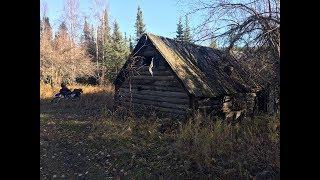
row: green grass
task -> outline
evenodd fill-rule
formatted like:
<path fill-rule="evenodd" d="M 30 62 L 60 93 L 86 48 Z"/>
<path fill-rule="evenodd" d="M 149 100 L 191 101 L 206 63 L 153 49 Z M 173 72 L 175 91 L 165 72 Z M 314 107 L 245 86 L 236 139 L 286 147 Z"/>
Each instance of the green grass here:
<path fill-rule="evenodd" d="M 131 179 L 174 179 L 179 178 L 196 179 L 248 179 L 255 174 L 265 170 L 272 171 L 274 176 L 279 175 L 280 169 L 279 141 L 280 135 L 280 125 L 278 117 L 260 116 L 251 121 L 247 120 L 241 124 L 231 125 L 219 120 L 213 121 L 200 116 L 196 116 L 185 123 L 179 123 L 175 120 L 154 117 L 144 118 L 138 118 L 123 114 L 117 114 L 105 106 L 93 105 L 100 114 L 95 117 L 82 116 L 86 109 L 90 108 L 90 99 L 86 99 L 86 105 L 82 107 L 78 104 L 75 109 L 71 109 L 74 116 L 67 118 L 61 116 L 62 110 L 66 106 L 61 104 L 53 107 L 49 102 L 43 102 L 40 117 L 41 132 L 40 137 L 40 173 L 41 179 L 48 179 L 66 177 L 70 179 L 84 178 L 89 179 L 102 179 L 124 177 Z M 164 123 L 168 128 L 164 133 L 159 133 L 159 126 Z"/>

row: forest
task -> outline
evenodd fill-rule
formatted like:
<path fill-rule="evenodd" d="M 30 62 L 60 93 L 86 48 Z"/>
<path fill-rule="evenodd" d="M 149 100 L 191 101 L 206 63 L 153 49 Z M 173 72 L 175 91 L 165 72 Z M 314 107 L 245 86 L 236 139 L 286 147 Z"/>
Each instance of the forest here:
<path fill-rule="evenodd" d="M 240 122 L 227 122 L 221 117 L 214 118 L 200 113 L 194 113 L 183 121 L 170 117 L 159 117 L 155 111 L 148 111 L 142 116 L 137 116 L 129 106 L 114 107 L 115 88 L 113 83 L 136 47 L 141 36 L 150 31 L 152 25 L 145 22 L 147 15 L 147 7 L 156 12 L 157 7 L 143 6 L 143 2 L 134 7 L 135 12 L 134 21 L 129 23 L 135 35 L 124 31 L 121 23 L 111 12 L 113 5 L 106 5 L 108 1 L 96 0 L 90 1 L 94 8 L 89 8 L 90 17 L 80 10 L 80 0 L 64 0 L 62 9 L 54 20 L 49 15 L 50 7 L 45 1 L 41 1 L 40 17 L 40 179 L 119 179 L 123 178 L 144 179 L 195 179 L 202 178 L 211 179 L 280 179 L 280 110 L 277 106 L 280 102 L 280 0 L 207 0 L 203 1 L 179 0 L 175 1 L 179 7 L 187 7 L 185 11 L 178 13 L 171 38 L 178 42 L 216 49 L 230 55 L 247 70 L 249 77 L 267 91 L 269 99 L 264 112 L 257 112 L 254 117 L 246 118 Z M 71 90 L 82 89 L 81 99 L 62 99 L 56 103 L 52 101 L 61 88 L 61 84 L 65 84 Z"/>

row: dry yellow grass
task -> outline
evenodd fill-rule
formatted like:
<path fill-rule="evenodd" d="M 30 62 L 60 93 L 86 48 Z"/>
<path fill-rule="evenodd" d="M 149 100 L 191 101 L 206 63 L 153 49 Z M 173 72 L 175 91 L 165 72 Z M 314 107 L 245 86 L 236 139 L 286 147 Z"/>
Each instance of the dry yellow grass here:
<path fill-rule="evenodd" d="M 96 93 L 107 92 L 109 93 L 114 91 L 114 87 L 111 84 L 103 86 L 98 86 L 84 85 L 74 84 L 76 85 L 71 85 L 67 87 L 72 90 L 77 88 L 81 88 L 83 90 L 83 94 L 92 94 Z M 55 94 L 59 92 L 60 86 L 51 87 L 49 84 L 40 83 L 40 97 L 41 99 L 45 99 L 52 98 Z"/>

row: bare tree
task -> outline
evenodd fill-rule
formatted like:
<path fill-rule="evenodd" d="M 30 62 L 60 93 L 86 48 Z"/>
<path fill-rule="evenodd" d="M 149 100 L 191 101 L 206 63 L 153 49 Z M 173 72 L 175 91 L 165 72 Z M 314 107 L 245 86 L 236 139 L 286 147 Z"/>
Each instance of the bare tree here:
<path fill-rule="evenodd" d="M 82 28 L 81 27 L 79 20 L 79 0 L 65 0 L 64 11 L 65 14 L 64 21 L 68 23 L 69 27 L 69 30 L 71 38 L 74 42 L 76 40 L 78 33 L 79 35 L 78 31 Z"/>
<path fill-rule="evenodd" d="M 207 15 L 199 25 L 193 29 L 194 32 L 197 36 L 196 41 L 203 41 L 211 38 L 213 33 L 216 32 L 215 37 L 224 38 L 228 38 L 228 49 L 230 49 L 237 44 L 250 45 L 254 47 L 267 44 L 275 50 L 275 54 L 278 58 L 280 51 L 280 44 L 279 40 L 280 36 L 280 9 L 279 11 L 280 4 L 279 0 L 250 0 L 246 1 L 236 0 L 213 0 L 209 2 L 198 1 L 197 8 L 193 9 L 189 14 L 202 13 Z M 231 33 L 233 35 L 231 39 L 230 38 Z M 213 27 L 211 29 L 205 27 Z M 208 33 L 209 30 L 212 33 Z"/>
<path fill-rule="evenodd" d="M 96 39 L 96 56 L 97 62 L 96 60 L 97 69 L 99 69 L 99 60 L 103 60 L 105 55 L 104 49 L 101 45 L 100 47 L 98 42 L 102 41 L 101 42 L 101 44 L 104 44 L 105 38 L 104 38 L 98 37 L 102 35 L 104 37 L 105 31 L 104 33 L 105 28 L 104 19 L 105 21 L 104 13 L 107 8 L 108 10 L 108 1 L 104 0 L 93 0 L 92 2 L 93 6 L 91 9 L 94 19 L 97 19 L 98 21 L 97 23 L 102 25 L 101 30 L 100 27 L 97 27 L 95 41 Z M 100 52 L 102 53 L 99 53 Z"/>
<path fill-rule="evenodd" d="M 270 64 L 279 75 L 280 51 L 280 0 L 212 0 L 206 1 L 200 0 L 189 2 L 190 11 L 188 15 L 202 15 L 203 19 L 197 26 L 192 29 L 195 42 L 202 42 L 214 38 L 220 42 L 224 42 L 225 49 L 229 52 L 234 52 L 233 50 L 237 48 L 237 55 L 244 55 L 248 59 L 262 60 L 265 65 L 270 66 Z"/>
<path fill-rule="evenodd" d="M 90 58 L 83 47 L 77 45 L 70 37 L 65 23 L 62 23 L 59 28 L 59 30 L 55 37 L 53 41 L 50 39 L 51 35 L 50 30 L 45 30 L 42 34 L 40 38 L 40 80 L 54 85 L 63 81 L 74 82 L 77 77 L 89 76 L 94 74 L 94 66 Z"/>
<path fill-rule="evenodd" d="M 270 107 L 274 107 L 275 102 L 280 102 L 279 96 L 280 90 L 279 86 L 280 80 L 280 0 L 197 0 L 188 2 L 191 9 L 187 14 L 191 16 L 201 15 L 203 19 L 199 24 L 192 29 L 193 35 L 195 42 L 203 42 L 215 38 L 219 43 L 223 43 L 226 51 L 234 56 L 249 71 L 249 75 L 269 94 L 267 98 L 270 103 Z"/>
<path fill-rule="evenodd" d="M 48 17 L 47 16 L 48 10 L 48 6 L 46 1 L 42 1 L 41 4 L 41 9 L 40 7 L 41 15 L 40 13 L 41 17 L 42 18 Z"/>

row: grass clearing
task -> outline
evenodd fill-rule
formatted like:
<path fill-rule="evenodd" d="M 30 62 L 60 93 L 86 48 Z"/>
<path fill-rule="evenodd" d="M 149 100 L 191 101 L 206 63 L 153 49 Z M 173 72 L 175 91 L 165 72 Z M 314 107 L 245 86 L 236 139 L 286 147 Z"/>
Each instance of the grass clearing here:
<path fill-rule="evenodd" d="M 112 110 L 112 100 L 113 92 L 103 87 L 104 91 L 84 94 L 83 98 L 79 101 L 61 102 L 53 105 L 48 98 L 41 99 L 40 130 L 40 173 L 41 179 L 65 179 L 96 179 L 119 178 L 124 177 L 138 179 L 152 179 L 157 178 L 170 179 L 182 178 L 247 179 L 263 171 L 267 171 L 276 180 L 280 171 L 280 158 L 279 151 L 280 125 L 278 117 L 260 116 L 251 121 L 246 121 L 240 125 L 230 125 L 218 120 L 214 122 L 200 116 L 196 116 L 183 124 L 173 120 L 155 117 L 143 118 L 138 118 L 127 115 L 120 116 Z M 160 132 L 161 126 L 166 124 L 166 131 Z"/>

